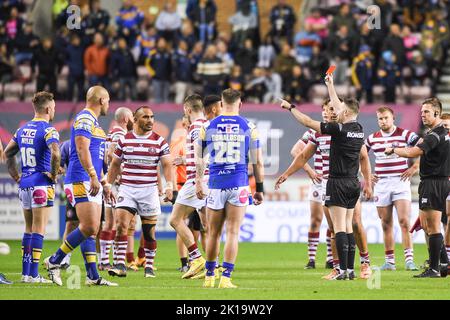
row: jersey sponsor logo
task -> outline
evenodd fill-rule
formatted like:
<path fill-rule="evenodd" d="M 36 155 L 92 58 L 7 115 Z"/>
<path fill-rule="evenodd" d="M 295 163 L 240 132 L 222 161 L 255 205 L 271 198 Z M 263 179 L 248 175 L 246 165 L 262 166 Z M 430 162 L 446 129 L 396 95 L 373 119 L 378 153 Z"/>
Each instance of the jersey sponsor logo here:
<path fill-rule="evenodd" d="M 239 128 L 240 128 L 239 124 L 218 124 L 217 129 L 218 132 L 223 133 L 239 133 Z"/>
<path fill-rule="evenodd" d="M 36 134 L 37 130 L 35 129 L 30 129 L 24 128 L 26 129 L 23 129 L 21 136 L 23 138 L 35 138 L 36 136 Z"/>
<path fill-rule="evenodd" d="M 127 146 L 124 148 L 124 152 L 130 153 L 134 152 L 134 148 L 129 146 Z"/>
<path fill-rule="evenodd" d="M 240 190 L 239 189 L 239 187 L 236 187 L 232 188 L 227 188 L 221 189 L 221 192 L 236 191 Z"/>
<path fill-rule="evenodd" d="M 360 132 L 362 133 L 356 132 L 347 132 L 347 138 L 358 138 L 363 139 L 364 137 L 364 133 Z"/>
<path fill-rule="evenodd" d="M 220 170 L 218 174 L 219 175 L 225 175 L 233 173 L 229 170 Z"/>
<path fill-rule="evenodd" d="M 47 202 L 47 195 L 45 191 L 40 189 L 38 189 L 34 191 L 32 195 L 34 203 L 41 205 Z"/>
<path fill-rule="evenodd" d="M 151 147 L 149 149 L 148 147 L 148 152 L 151 153 L 156 153 L 156 148 L 152 147 Z"/>
<path fill-rule="evenodd" d="M 249 194 L 248 195 L 248 191 L 246 189 L 242 189 L 244 190 L 241 190 L 239 197 L 239 201 L 243 204 L 247 203 Z"/>

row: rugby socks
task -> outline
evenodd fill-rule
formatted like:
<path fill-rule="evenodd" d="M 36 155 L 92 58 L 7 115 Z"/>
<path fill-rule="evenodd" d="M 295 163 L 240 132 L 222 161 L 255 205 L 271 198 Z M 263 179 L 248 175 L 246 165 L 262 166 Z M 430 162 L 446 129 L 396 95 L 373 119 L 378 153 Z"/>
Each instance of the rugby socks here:
<path fill-rule="evenodd" d="M 138 258 L 140 259 L 145 258 L 145 252 L 144 248 L 140 246 L 138 250 Z"/>
<path fill-rule="evenodd" d="M 326 236 L 327 255 L 326 261 L 329 262 L 329 261 L 333 261 L 332 249 L 331 242 L 332 241 L 331 236 L 331 230 L 329 229 L 327 229 Z"/>
<path fill-rule="evenodd" d="M 413 262 L 414 252 L 415 251 L 411 248 L 408 248 L 404 249 L 404 251 L 405 263 L 412 262 Z"/>
<path fill-rule="evenodd" d="M 109 263 L 109 258 L 111 246 L 113 242 L 112 233 L 111 231 L 101 231 L 100 234 L 100 241 L 99 239 L 100 245 L 100 263 L 103 265 L 108 265 Z"/>
<path fill-rule="evenodd" d="M 233 272 L 234 268 L 234 264 L 229 263 L 225 262 L 223 262 L 223 268 L 225 269 L 222 274 L 222 276 L 229 278 L 231 277 L 231 273 Z"/>
<path fill-rule="evenodd" d="M 392 265 L 395 265 L 395 257 L 394 250 L 386 250 L 385 253 L 385 262 Z"/>
<path fill-rule="evenodd" d="M 34 278 L 38 277 L 38 272 L 39 262 L 41 257 L 43 245 L 43 241 L 44 237 L 43 235 L 37 233 L 33 233 L 31 239 L 32 261 L 29 275 Z"/>
<path fill-rule="evenodd" d="M 157 241 L 153 240 L 154 241 L 145 241 L 145 245 L 144 249 L 145 251 L 145 255 L 146 261 L 145 268 L 149 268 L 154 269 L 153 265 L 156 254 L 157 248 Z"/>
<path fill-rule="evenodd" d="M 127 247 L 128 240 L 128 236 L 126 235 L 122 235 L 124 236 L 116 236 L 114 243 L 115 265 L 121 265 L 125 266 L 125 259 Z"/>
<path fill-rule="evenodd" d="M 110 240 L 111 238 L 111 245 L 110 250 L 112 250 L 113 260 L 113 265 L 115 265 L 117 263 L 116 258 L 115 248 L 114 241 L 116 237 L 116 230 L 112 230 L 111 233 Z"/>
<path fill-rule="evenodd" d="M 31 261 L 31 244 L 32 234 L 26 233 L 24 233 L 22 241 L 22 275 L 26 276 L 30 275 Z"/>
<path fill-rule="evenodd" d="M 349 233 L 351 234 L 347 234 L 348 242 L 348 257 L 347 270 L 350 271 L 354 271 L 355 254 L 356 248 L 356 243 L 355 238 L 353 233 Z"/>
<path fill-rule="evenodd" d="M 83 257 L 85 261 L 85 265 L 87 273 L 88 278 L 92 280 L 100 279 L 99 278 L 99 276 L 96 265 L 96 240 L 92 237 L 88 237 L 85 241 L 81 243 L 80 247 Z"/>
<path fill-rule="evenodd" d="M 359 254 L 360 256 L 360 264 L 364 264 L 365 263 L 369 265 L 370 265 L 370 261 L 369 252 L 365 252 L 365 253 L 360 252 Z"/>
<path fill-rule="evenodd" d="M 340 269 L 341 273 L 346 271 L 347 270 L 348 262 L 348 256 L 349 248 L 348 237 L 346 233 L 344 232 L 339 232 L 335 234 L 336 247 L 339 259 Z"/>
<path fill-rule="evenodd" d="M 437 234 L 433 234 L 429 235 L 429 241 L 430 263 L 430 268 L 436 271 L 439 271 L 439 262 L 442 244 L 443 244 L 443 237 L 441 233 L 435 233 Z"/>
<path fill-rule="evenodd" d="M 216 261 L 206 261 L 205 266 L 206 270 L 206 276 L 214 276 L 215 274 Z"/>
<path fill-rule="evenodd" d="M 318 232 L 316 233 L 308 232 L 308 250 L 309 260 L 315 261 L 316 260 L 317 248 L 319 243 L 319 239 L 320 233 Z"/>
<path fill-rule="evenodd" d="M 79 229 L 80 228 L 76 228 L 75 230 L 68 235 L 66 239 L 61 246 L 57 251 L 51 258 L 50 256 L 50 263 L 53 264 L 59 265 L 66 255 L 71 252 L 77 247 L 86 239 Z M 96 253 L 95 246 L 94 247 L 94 248 L 93 252 Z M 94 246 L 95 244 L 95 240 L 94 242 Z"/>
<path fill-rule="evenodd" d="M 200 250 L 198 248 L 196 243 L 195 243 L 188 248 L 189 258 L 193 260 L 198 258 L 202 256 Z"/>
<path fill-rule="evenodd" d="M 126 255 L 126 259 L 127 263 L 130 263 L 134 261 L 135 260 L 134 253 L 135 252 L 127 252 Z"/>
<path fill-rule="evenodd" d="M 447 255 L 445 243 L 443 242 L 441 247 L 440 256 L 440 263 L 443 264 L 447 264 L 448 266 L 449 260 Z"/>

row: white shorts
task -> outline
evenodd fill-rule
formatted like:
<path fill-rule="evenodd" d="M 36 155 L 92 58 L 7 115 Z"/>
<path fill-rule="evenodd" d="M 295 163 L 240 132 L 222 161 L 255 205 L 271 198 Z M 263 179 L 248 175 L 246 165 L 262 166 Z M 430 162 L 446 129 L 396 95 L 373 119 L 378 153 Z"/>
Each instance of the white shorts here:
<path fill-rule="evenodd" d="M 219 210 L 224 209 L 227 202 L 234 206 L 243 207 L 249 205 L 249 197 L 251 193 L 249 186 L 245 186 L 243 187 L 239 187 L 228 189 L 210 189 L 209 194 L 207 198 L 207 207 L 214 210 Z"/>
<path fill-rule="evenodd" d="M 55 189 L 54 185 L 49 185 L 47 186 L 37 186 L 26 188 L 19 188 L 19 199 L 23 209 L 28 210 L 35 208 L 48 207 L 52 207 L 54 203 Z"/>
<path fill-rule="evenodd" d="M 322 203 L 322 193 L 323 188 L 322 184 L 317 184 L 311 183 L 309 190 L 308 200 L 316 202 Z"/>
<path fill-rule="evenodd" d="M 195 180 L 191 179 L 187 181 L 179 191 L 176 201 L 176 203 L 195 208 L 195 209 L 199 210 L 206 206 L 206 199 L 201 200 L 197 197 L 196 193 Z M 204 193 L 208 195 L 208 189 L 207 185 L 208 177 L 203 182 Z"/>
<path fill-rule="evenodd" d="M 450 192 L 448 196 L 446 199 L 448 201 L 450 201 Z"/>
<path fill-rule="evenodd" d="M 374 202 L 377 207 L 383 207 L 392 205 L 394 201 L 401 200 L 406 200 L 411 201 L 411 188 L 409 180 L 401 181 L 401 176 L 396 176 L 394 177 L 390 177 L 380 178 L 378 182 L 374 185 Z"/>
<path fill-rule="evenodd" d="M 326 190 L 328 179 L 326 179 L 322 178 L 322 193 L 321 200 L 323 207 L 325 204 Z"/>
<path fill-rule="evenodd" d="M 90 186 L 90 181 L 85 181 L 83 182 L 77 182 L 70 184 L 64 184 L 64 188 L 67 199 L 74 208 L 77 203 L 88 202 L 93 202 L 102 205 L 103 195 L 103 190 L 102 186 L 96 196 L 92 196 L 89 194 Z"/>
<path fill-rule="evenodd" d="M 161 209 L 158 188 L 157 186 L 139 187 L 133 187 L 125 185 L 120 185 L 119 190 L 117 197 L 117 202 L 114 208 L 130 208 L 136 213 L 143 217 L 157 216 L 161 214 Z"/>

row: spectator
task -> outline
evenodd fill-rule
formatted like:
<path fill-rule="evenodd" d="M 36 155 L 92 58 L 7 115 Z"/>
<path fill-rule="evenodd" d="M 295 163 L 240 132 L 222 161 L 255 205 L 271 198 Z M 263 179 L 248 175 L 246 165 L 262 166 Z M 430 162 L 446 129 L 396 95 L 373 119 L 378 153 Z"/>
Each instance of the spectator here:
<path fill-rule="evenodd" d="M 265 83 L 267 90 L 267 91 L 264 96 L 263 101 L 265 103 L 276 103 L 278 102 L 280 97 L 283 95 L 282 90 L 282 79 L 280 75 L 269 68 L 265 68 L 267 69 L 263 69 L 263 74 L 265 78 Z"/>
<path fill-rule="evenodd" d="M 342 84 L 346 81 L 349 64 L 355 53 L 355 48 L 357 44 L 357 40 L 351 35 L 349 33 L 348 27 L 344 24 L 342 24 L 339 29 L 337 33 L 331 36 L 329 43 L 328 52 L 330 55 L 332 64 L 336 65 L 336 69 L 334 79 L 335 84 Z"/>
<path fill-rule="evenodd" d="M 291 47 L 288 43 L 284 43 L 286 44 L 283 44 L 281 53 L 279 54 L 275 60 L 274 67 L 274 71 L 280 75 L 282 77 L 283 81 L 283 88 L 285 88 L 289 77 L 291 76 L 293 66 L 296 64 L 296 60 L 292 53 L 292 51 Z"/>
<path fill-rule="evenodd" d="M 272 37 L 278 41 L 282 38 L 285 38 L 291 46 L 294 33 L 294 28 L 296 21 L 296 17 L 293 9 L 290 5 L 286 4 L 286 0 L 278 0 L 278 4 L 274 6 L 271 10 L 270 14 L 271 32 Z"/>
<path fill-rule="evenodd" d="M 101 84 L 106 88 L 109 88 L 108 69 L 109 62 L 110 56 L 110 52 L 108 48 L 104 46 L 104 39 L 101 33 L 96 33 L 94 36 L 94 43 L 86 49 L 84 56 L 84 63 L 88 76 L 89 87 L 96 85 Z"/>
<path fill-rule="evenodd" d="M 420 51 L 416 50 L 412 52 L 412 58 L 409 62 L 409 67 L 411 75 L 410 76 L 410 80 L 408 84 L 408 85 L 415 86 L 421 86 L 426 84 L 426 81 L 429 75 L 428 67 Z"/>
<path fill-rule="evenodd" d="M 316 45 L 320 45 L 321 39 L 317 33 L 313 32 L 312 25 L 306 22 L 304 26 L 304 30 L 297 33 L 295 37 L 296 55 L 297 62 L 303 65 L 311 59 L 312 55 L 312 47 Z"/>
<path fill-rule="evenodd" d="M 209 45 L 206 50 L 204 56 L 197 66 L 197 72 L 201 79 L 204 89 L 203 95 L 220 95 L 224 84 L 225 69 L 225 65 L 221 59 L 217 55 L 217 48 L 213 45 Z"/>
<path fill-rule="evenodd" d="M 65 50 L 66 54 L 66 63 L 69 69 L 68 80 L 68 92 L 67 97 L 69 101 L 73 101 L 75 87 L 77 87 L 78 94 L 77 95 L 77 102 L 83 101 L 85 93 L 84 82 L 85 82 L 83 56 L 84 58 L 84 49 L 81 45 L 81 40 L 77 34 L 73 34 L 70 43 Z"/>
<path fill-rule="evenodd" d="M 92 2 L 91 14 L 94 28 L 98 31 L 102 33 L 105 33 L 110 22 L 110 17 L 109 12 L 101 8 L 101 1 L 99 0 L 92 0 L 91 4 Z"/>
<path fill-rule="evenodd" d="M 120 10 L 116 18 L 116 23 L 118 27 L 118 33 L 120 37 L 126 38 L 129 47 L 133 47 L 135 43 L 140 30 L 140 27 L 144 19 L 144 14 L 136 7 L 132 4 L 132 0 L 123 0 L 123 5 Z"/>
<path fill-rule="evenodd" d="M 188 45 L 184 39 L 178 42 L 178 47 L 172 58 L 172 63 L 174 71 L 175 85 L 175 103 L 182 104 L 185 98 L 190 90 L 190 84 L 193 80 L 192 75 L 194 73 L 195 61 L 196 60 L 189 58 Z"/>
<path fill-rule="evenodd" d="M 205 43 L 209 43 L 215 39 L 216 29 L 216 16 L 217 8 L 215 2 L 212 0 L 196 0 L 190 1 L 191 5 L 188 4 L 186 11 L 187 16 L 192 22 L 198 36 L 199 41 Z"/>
<path fill-rule="evenodd" d="M 358 47 L 360 48 L 361 46 L 365 45 L 369 46 L 370 50 L 373 51 L 376 45 L 376 40 L 374 32 L 369 27 L 369 23 L 368 25 L 367 21 L 360 26 L 359 43 Z"/>
<path fill-rule="evenodd" d="M 420 49 L 423 56 L 430 72 L 433 72 L 439 65 L 442 60 L 443 52 L 441 44 L 434 39 L 432 33 L 424 35 L 426 36 L 421 40 L 420 45 Z"/>
<path fill-rule="evenodd" d="M 169 42 L 176 42 L 180 28 L 181 28 L 182 22 L 181 18 L 176 9 L 173 2 L 167 1 L 164 6 L 164 9 L 160 13 L 157 18 L 155 24 L 159 36 L 163 37 Z"/>
<path fill-rule="evenodd" d="M 56 18 L 68 7 L 69 3 L 69 1 L 67 0 L 54 0 L 53 2 L 52 11 L 54 19 L 58 19 Z"/>
<path fill-rule="evenodd" d="M 42 41 L 42 45 L 38 48 L 33 57 L 32 64 L 32 74 L 35 74 L 35 69 L 37 65 L 39 70 L 39 74 L 37 76 L 37 81 L 36 92 L 43 91 L 48 84 L 50 92 L 56 95 L 58 94 L 57 87 L 57 75 L 60 70 L 62 66 L 62 61 L 60 61 L 60 56 L 55 48 L 51 39 L 47 38 Z"/>
<path fill-rule="evenodd" d="M 263 41 L 258 50 L 258 61 L 257 66 L 260 68 L 269 68 L 273 66 L 273 63 L 276 57 L 275 49 L 272 43 L 272 38 L 269 33 L 267 34 Z"/>
<path fill-rule="evenodd" d="M 359 51 L 359 55 L 354 58 L 352 63 L 351 70 L 351 76 L 353 84 L 356 88 L 357 91 L 356 98 L 359 102 L 365 92 L 366 96 L 366 100 L 370 105 L 373 101 L 373 59 L 370 52 L 370 47 L 366 45 L 362 45 Z"/>
<path fill-rule="evenodd" d="M 225 66 L 225 74 L 229 75 L 234 64 L 234 60 L 229 52 L 227 44 L 224 41 L 220 40 L 218 41 L 217 42 L 217 52 L 218 50 L 217 56 L 224 62 Z"/>
<path fill-rule="evenodd" d="M 383 46 L 383 51 L 391 51 L 394 55 L 396 60 L 396 64 L 401 68 L 405 65 L 406 59 L 406 52 L 402 37 L 401 38 L 400 28 L 398 24 L 392 24 L 390 27 L 390 33 L 385 40 Z"/>
<path fill-rule="evenodd" d="M 230 17 L 228 21 L 232 27 L 232 40 L 231 51 L 234 53 L 240 49 L 244 47 L 244 42 L 249 38 L 255 38 L 257 30 L 258 25 L 258 21 L 257 17 L 251 12 L 250 3 L 248 2 L 244 2 L 238 7 L 238 11 L 234 15 Z"/>
<path fill-rule="evenodd" d="M 183 40 L 187 43 L 188 47 L 188 53 L 189 51 L 190 53 L 194 46 L 197 41 L 192 24 L 189 20 L 185 20 L 182 25 L 181 29 L 181 33 L 179 37 L 179 41 Z"/>
<path fill-rule="evenodd" d="M 326 56 L 321 52 L 320 47 L 319 45 L 314 45 L 312 51 L 312 56 L 310 60 L 307 65 L 310 74 L 311 76 L 311 80 L 310 78 L 311 83 L 318 83 L 322 84 L 324 75 L 329 66 L 329 62 Z"/>
<path fill-rule="evenodd" d="M 330 36 L 332 35 L 343 26 L 347 26 L 347 30 L 358 30 L 357 23 L 351 12 L 350 4 L 346 3 L 344 3 L 340 5 L 340 6 L 338 14 L 334 16 L 329 26 Z"/>
<path fill-rule="evenodd" d="M 39 45 L 39 38 L 33 33 L 33 29 L 32 24 L 25 24 L 23 29 L 17 36 L 14 43 L 16 51 L 15 55 L 15 59 L 17 66 L 25 62 L 29 62 L 32 60 L 34 51 L 36 50 Z"/>
<path fill-rule="evenodd" d="M 6 32 L 10 40 L 14 40 L 22 28 L 24 21 L 21 17 L 18 16 L 18 10 L 16 7 L 12 7 L 9 18 L 6 22 Z"/>
<path fill-rule="evenodd" d="M 419 37 L 415 34 L 411 33 L 411 29 L 409 26 L 405 25 L 402 30 L 401 37 L 402 35 L 403 40 L 404 48 L 405 46 L 406 61 L 409 62 L 412 60 L 413 56 L 413 51 L 414 51 L 418 48 L 419 42 Z"/>
<path fill-rule="evenodd" d="M 322 43 L 323 42 L 324 42 L 328 36 L 328 20 L 325 16 L 321 14 L 321 10 L 318 8 L 313 8 L 311 11 L 311 15 L 305 19 L 304 25 L 310 25 L 311 27 L 311 31 L 315 33 L 320 37 Z"/>
<path fill-rule="evenodd" d="M 159 38 L 157 44 L 157 48 L 151 51 L 150 55 L 147 59 L 145 64 L 152 78 L 152 88 L 154 96 L 154 103 L 164 103 L 169 101 L 169 97 L 171 74 L 172 69 L 171 60 L 171 54 L 169 51 L 167 43 L 164 38 Z"/>
<path fill-rule="evenodd" d="M 247 100 L 259 103 L 262 103 L 264 99 L 264 95 L 266 94 L 268 90 L 266 84 L 265 71 L 261 68 L 255 68 L 252 73 L 252 77 L 248 83 L 245 87 L 245 94 L 248 98 Z"/>
<path fill-rule="evenodd" d="M 384 87 L 384 103 L 396 103 L 396 87 L 400 82 L 400 70 L 399 66 L 396 62 L 395 54 L 391 51 L 384 51 L 382 54 L 382 60 L 379 67 L 378 74 L 381 83 Z"/>
<path fill-rule="evenodd" d="M 240 66 L 244 75 L 249 75 L 255 67 L 257 62 L 257 53 L 255 49 L 253 47 L 253 43 L 251 39 L 250 38 L 245 40 L 244 47 L 240 49 L 236 52 L 235 59 L 235 63 Z"/>
<path fill-rule="evenodd" d="M 294 103 L 300 103 L 306 101 L 308 97 L 308 93 L 310 85 L 310 81 L 306 78 L 300 65 L 295 65 L 292 70 L 292 74 L 289 80 L 287 88 L 283 91 L 288 101 L 292 101 Z"/>
<path fill-rule="evenodd" d="M 156 47 L 156 42 L 158 38 L 157 36 L 157 32 L 156 28 L 149 24 L 145 28 L 137 38 L 136 43 L 134 48 L 135 58 L 137 58 L 139 66 L 145 63 L 146 58 L 150 55 L 150 51 Z"/>
<path fill-rule="evenodd" d="M 120 86 L 119 95 L 118 97 L 120 101 L 126 101 L 126 88 L 128 85 L 131 100 L 136 100 L 137 96 L 136 85 L 137 77 L 137 73 L 136 64 L 133 56 L 130 50 L 127 45 L 126 39 L 123 38 L 119 38 L 118 43 L 118 49 L 113 52 L 111 56 L 111 71 L 113 79 L 118 79 Z"/>
<path fill-rule="evenodd" d="M 86 48 L 92 44 L 94 35 L 97 31 L 95 26 L 95 22 L 94 17 L 91 13 L 89 6 L 87 4 L 81 7 L 81 14 L 80 29 L 75 29 L 75 32 L 80 36 L 82 47 Z M 104 33 L 99 31 L 97 32 Z"/>
<path fill-rule="evenodd" d="M 240 91 L 242 92 L 244 88 L 244 84 L 245 82 L 244 77 L 242 74 L 242 70 L 240 66 L 236 65 L 232 67 L 232 68 L 228 83 L 228 87 L 234 90 Z"/>
<path fill-rule="evenodd" d="M 204 50 L 204 46 L 202 42 L 198 41 L 194 46 L 189 56 L 192 62 L 194 72 L 193 75 L 193 83 L 196 84 L 201 84 L 202 82 L 201 76 L 197 73 L 198 67 L 198 65 L 203 58 Z"/>
<path fill-rule="evenodd" d="M 11 82 L 13 78 L 15 63 L 13 56 L 8 53 L 7 45 L 4 43 L 0 45 L 0 83 L 2 86 L 7 83 Z"/>

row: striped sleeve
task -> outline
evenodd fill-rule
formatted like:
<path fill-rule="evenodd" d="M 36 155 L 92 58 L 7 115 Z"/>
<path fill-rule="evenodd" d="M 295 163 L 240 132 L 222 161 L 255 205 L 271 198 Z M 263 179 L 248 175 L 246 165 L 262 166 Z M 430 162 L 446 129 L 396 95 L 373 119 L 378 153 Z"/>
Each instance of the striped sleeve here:
<path fill-rule="evenodd" d="M 74 125 L 75 136 L 82 136 L 86 137 L 90 139 L 92 136 L 95 126 L 95 122 L 92 116 L 87 114 L 82 114 L 76 118 Z"/>
<path fill-rule="evenodd" d="M 371 148 L 372 142 L 371 144 L 370 139 L 372 136 L 371 134 L 365 141 L 364 144 L 365 142 L 365 147 L 366 145 L 368 152 Z"/>
<path fill-rule="evenodd" d="M 420 138 L 416 133 L 408 130 L 406 136 L 406 141 L 407 145 L 411 147 L 416 145 L 418 142 Z"/>
<path fill-rule="evenodd" d="M 161 149 L 159 156 L 162 157 L 170 155 L 170 148 L 168 144 L 163 137 L 162 139 L 161 137 L 160 147 L 160 151 Z"/>
<path fill-rule="evenodd" d="M 122 159 L 123 155 L 123 145 L 124 147 L 123 139 L 119 139 L 119 140 L 116 145 L 116 148 L 114 152 L 114 156 L 118 158 Z"/>
<path fill-rule="evenodd" d="M 249 123 L 250 133 L 250 149 L 259 149 L 261 148 L 258 131 L 256 127 L 253 123 Z"/>
<path fill-rule="evenodd" d="M 46 142 L 47 146 L 49 146 L 53 143 L 55 143 L 59 144 L 59 134 L 57 130 L 53 127 L 48 127 L 45 129 L 45 133 L 44 138 Z"/>

